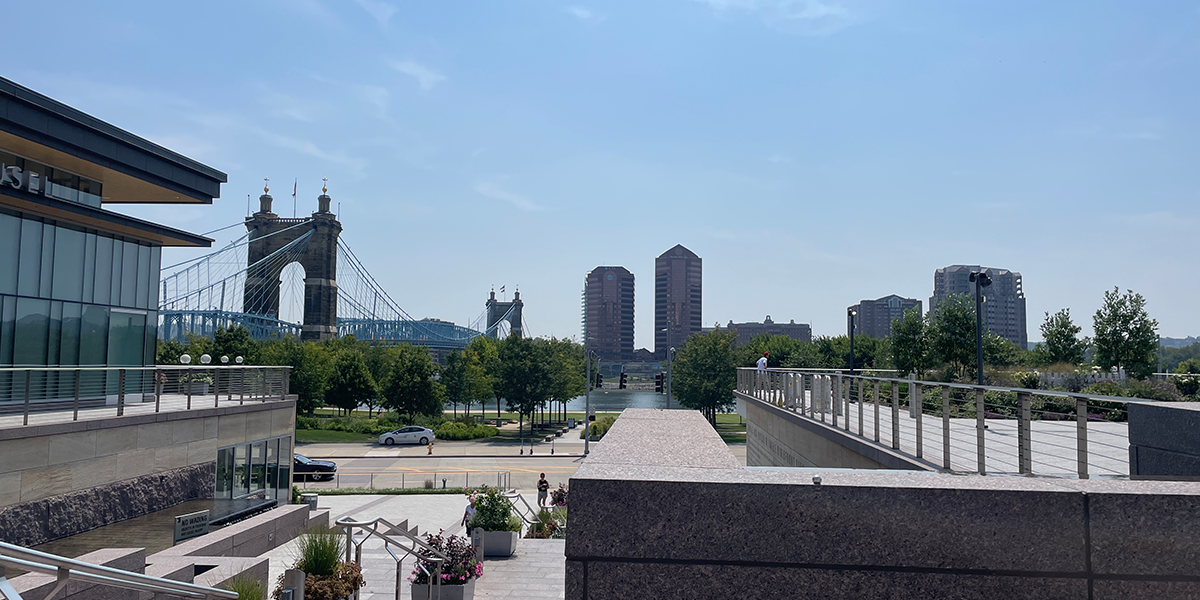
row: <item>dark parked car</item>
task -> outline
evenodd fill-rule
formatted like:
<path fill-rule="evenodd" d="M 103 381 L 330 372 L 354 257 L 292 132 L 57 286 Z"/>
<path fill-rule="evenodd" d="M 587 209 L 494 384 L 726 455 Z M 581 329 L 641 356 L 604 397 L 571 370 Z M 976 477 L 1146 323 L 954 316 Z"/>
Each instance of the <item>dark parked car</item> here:
<path fill-rule="evenodd" d="M 331 480 L 334 478 L 337 467 L 335 463 L 330 461 L 311 459 L 299 454 L 294 454 L 293 481 L 298 479 L 302 481 L 306 478 L 310 477 L 316 480 L 324 479 Z"/>

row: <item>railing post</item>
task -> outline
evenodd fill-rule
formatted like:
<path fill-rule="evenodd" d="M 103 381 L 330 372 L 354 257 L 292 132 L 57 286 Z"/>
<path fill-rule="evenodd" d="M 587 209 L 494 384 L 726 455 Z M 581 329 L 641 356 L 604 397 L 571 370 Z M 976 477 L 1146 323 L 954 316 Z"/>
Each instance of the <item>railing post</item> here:
<path fill-rule="evenodd" d="M 892 417 L 891 421 L 892 437 L 892 449 L 900 449 L 900 443 L 899 396 L 899 383 L 895 380 L 891 380 L 891 399 Z"/>
<path fill-rule="evenodd" d="M 843 420 L 843 424 L 845 431 L 849 432 L 851 430 L 850 421 L 850 398 L 852 394 L 853 380 L 849 378 L 843 379 L 842 392 Z"/>
<path fill-rule="evenodd" d="M 214 401 L 214 408 L 219 407 L 219 402 L 220 392 L 219 387 L 220 381 L 219 377 L 220 373 L 220 369 L 214 367 L 213 372 Z"/>
<path fill-rule="evenodd" d="M 916 387 L 916 377 L 915 373 L 911 373 L 909 379 L 909 396 L 910 406 L 909 408 L 910 418 L 916 418 L 921 412 L 921 407 L 920 396 L 919 392 L 916 397 L 913 394 L 914 387 Z M 917 398 L 916 402 L 913 398 Z"/>
<path fill-rule="evenodd" d="M 949 404 L 950 396 L 950 387 L 941 385 L 942 411 L 943 455 L 944 468 L 951 471 L 951 442 L 950 419 L 950 408 Z"/>
<path fill-rule="evenodd" d="M 186 408 L 190 411 L 192 402 L 191 400 L 192 392 L 192 377 L 190 373 L 190 369 L 185 368 L 183 372 L 185 374 L 181 377 L 183 378 L 186 391 Z"/>
<path fill-rule="evenodd" d="M 858 433 L 859 437 L 863 435 L 863 412 L 864 408 L 863 401 L 863 395 L 865 383 L 864 379 L 859 378 L 857 381 L 857 396 L 856 403 L 857 407 Z"/>
<path fill-rule="evenodd" d="M 838 426 L 838 417 L 841 410 L 842 374 L 836 374 L 836 379 L 831 378 L 832 387 L 830 401 L 832 410 L 831 419 L 832 426 L 836 429 Z"/>
<path fill-rule="evenodd" d="M 30 406 L 31 382 L 32 372 L 26 368 L 25 373 L 24 398 L 23 419 L 23 425 L 28 425 Z"/>
<path fill-rule="evenodd" d="M 1087 428 L 1087 401 L 1086 397 L 1076 397 L 1077 429 L 1077 452 L 1078 474 L 1080 479 L 1089 479 L 1087 455 L 1088 451 Z"/>
<path fill-rule="evenodd" d="M 874 383 L 873 391 L 874 409 L 874 441 L 879 443 L 880 439 L 880 383 L 877 379 Z"/>
<path fill-rule="evenodd" d="M 245 379 L 246 369 L 243 367 L 239 367 L 238 371 L 239 375 L 239 385 L 238 383 L 239 391 L 239 405 L 244 405 L 245 395 Z"/>
<path fill-rule="evenodd" d="M 976 410 L 977 432 L 977 470 L 980 475 L 986 475 L 985 443 L 985 434 L 986 430 L 985 417 L 985 390 L 982 388 L 976 388 Z"/>
<path fill-rule="evenodd" d="M 1018 429 L 1019 473 L 1024 474 L 1031 474 L 1031 395 L 1027 392 L 1017 392 L 1019 404 Z"/>
<path fill-rule="evenodd" d="M 74 372 L 75 377 L 74 380 L 74 399 L 73 422 L 78 420 L 79 409 L 81 396 L 81 369 L 75 369 Z"/>
<path fill-rule="evenodd" d="M 118 393 L 117 416 L 123 416 L 124 411 L 125 397 L 126 373 L 126 369 L 119 369 L 118 382 Z"/>
<path fill-rule="evenodd" d="M 918 459 L 923 458 L 923 389 L 921 385 L 917 383 L 914 375 L 910 379 L 910 385 L 909 395 L 910 405 L 910 415 L 912 412 L 912 407 L 916 407 L 915 415 L 916 423 L 916 456 Z"/>

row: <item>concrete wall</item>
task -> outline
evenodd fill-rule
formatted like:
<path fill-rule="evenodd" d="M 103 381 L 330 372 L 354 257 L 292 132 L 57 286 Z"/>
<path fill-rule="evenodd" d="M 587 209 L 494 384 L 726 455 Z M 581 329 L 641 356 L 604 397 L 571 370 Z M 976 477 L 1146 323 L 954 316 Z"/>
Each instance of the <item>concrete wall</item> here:
<path fill-rule="evenodd" d="M 1145 403 L 1130 403 L 1128 407 L 1130 474 L 1132 479 L 1168 479 L 1200 481 L 1200 424 L 1200 403 L 1184 402 L 1149 402 Z"/>
<path fill-rule="evenodd" d="M 934 470 L 932 466 L 870 443 L 827 424 L 802 417 L 794 412 L 743 394 L 735 392 L 740 412 L 747 420 L 747 466 L 803 467 L 869 469 Z"/>
<path fill-rule="evenodd" d="M 212 497 L 217 448 L 276 436 L 294 435 L 295 400 L 240 405 L 0 429 L 0 540 L 23 545 L 33 545 L 169 507 L 184 501 Z"/>
<path fill-rule="evenodd" d="M 1187 482 L 1110 481 L 968 476 L 935 473 L 821 472 L 822 482 L 816 485 L 813 471 L 743 469 L 698 412 L 627 409 L 572 478 L 565 595 L 568 599 L 667 598 L 853 598 L 990 599 L 1008 597 L 1058 599 L 1173 598 L 1200 597 L 1200 491 L 1200 484 Z"/>

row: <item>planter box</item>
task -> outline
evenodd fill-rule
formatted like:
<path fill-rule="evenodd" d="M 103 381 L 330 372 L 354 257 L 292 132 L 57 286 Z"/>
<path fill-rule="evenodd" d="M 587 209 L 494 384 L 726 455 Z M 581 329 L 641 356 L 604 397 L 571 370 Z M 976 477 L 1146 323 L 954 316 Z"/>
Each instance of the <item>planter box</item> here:
<path fill-rule="evenodd" d="M 484 552 L 484 557 L 508 557 L 515 553 L 519 532 L 511 531 L 483 531 L 482 536 Z"/>
<path fill-rule="evenodd" d="M 411 598 L 414 600 L 423 600 L 431 598 L 437 600 L 470 600 L 473 598 L 475 579 L 471 579 L 464 585 L 448 585 L 432 586 L 429 584 L 411 584 Z"/>
<path fill-rule="evenodd" d="M 204 396 L 209 394 L 209 383 L 205 382 L 192 382 L 186 385 L 184 392 L 186 394 L 189 388 L 191 396 Z"/>

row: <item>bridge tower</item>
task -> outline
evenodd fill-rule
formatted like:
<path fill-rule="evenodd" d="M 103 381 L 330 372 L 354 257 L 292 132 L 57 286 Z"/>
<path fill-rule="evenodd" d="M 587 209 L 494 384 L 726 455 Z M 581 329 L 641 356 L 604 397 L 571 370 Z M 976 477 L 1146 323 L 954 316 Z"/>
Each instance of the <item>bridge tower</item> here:
<path fill-rule="evenodd" d="M 331 199 L 327 194 L 327 186 L 323 186 L 322 193 L 318 198 L 318 211 L 305 218 L 281 218 L 272 211 L 272 201 L 268 186 L 264 186 L 264 193 L 260 198 L 260 210 L 246 219 L 245 224 L 250 233 L 247 263 L 249 267 L 312 230 L 313 234 L 298 261 L 305 271 L 304 313 L 301 340 L 320 340 L 337 338 L 337 289 L 336 276 L 338 241 L 342 226 L 330 209 Z M 248 269 L 244 293 L 243 312 L 279 318 L 281 272 L 286 265 L 263 265 Z M 311 227 L 300 226 L 282 233 L 277 233 L 304 222 L 311 223 Z"/>
<path fill-rule="evenodd" d="M 492 290 L 489 298 L 486 302 L 487 330 L 492 338 L 498 338 L 498 330 L 493 328 L 503 319 L 508 321 L 510 325 L 510 333 L 523 338 L 522 323 L 522 315 L 523 303 L 520 298 L 519 290 L 514 292 L 514 299 L 510 302 L 497 301 L 494 289 Z"/>

